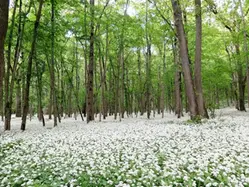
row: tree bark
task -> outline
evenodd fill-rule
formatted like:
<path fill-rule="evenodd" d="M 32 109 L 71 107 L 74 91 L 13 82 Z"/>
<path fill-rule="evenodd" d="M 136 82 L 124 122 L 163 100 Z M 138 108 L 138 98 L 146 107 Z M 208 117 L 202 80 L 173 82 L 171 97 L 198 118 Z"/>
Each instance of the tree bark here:
<path fill-rule="evenodd" d="M 94 120 L 94 101 L 93 103 L 94 93 L 93 89 L 94 87 L 93 83 L 94 77 L 94 43 L 95 39 L 94 32 L 94 0 L 90 0 L 90 11 L 91 15 L 90 32 L 90 50 L 89 61 L 88 70 L 87 89 L 87 108 L 86 106 L 87 114 L 87 123 Z"/>
<path fill-rule="evenodd" d="M 146 0 L 146 43 L 147 47 L 146 58 L 146 102 L 147 118 L 150 119 L 151 111 L 151 72 L 150 68 L 151 60 L 151 45 L 149 37 L 148 24 L 148 1 Z"/>
<path fill-rule="evenodd" d="M 22 113 L 22 109 L 21 106 L 22 108 L 21 95 L 21 79 L 19 78 L 17 78 L 16 83 L 17 86 L 16 91 L 16 117 L 21 117 Z"/>
<path fill-rule="evenodd" d="M 10 130 L 11 126 L 11 125 L 12 105 L 14 85 L 16 77 L 16 70 L 17 68 L 20 51 L 20 45 L 22 38 L 22 34 L 21 25 L 22 19 L 21 15 L 22 11 L 22 1 L 20 0 L 19 4 L 19 14 L 18 33 L 17 40 L 15 48 L 14 63 L 12 70 L 12 74 L 11 79 L 10 81 L 11 60 L 11 55 L 12 37 L 15 20 L 15 14 L 17 7 L 18 0 L 16 0 L 14 10 L 12 21 L 11 32 L 10 30 L 11 33 L 9 37 L 8 55 L 7 68 L 7 72 L 5 82 L 6 87 L 5 100 L 5 130 Z"/>
<path fill-rule="evenodd" d="M 11 109 L 11 103 L 9 102 L 10 88 L 10 80 L 11 62 L 11 52 L 12 46 L 13 34 L 15 21 L 17 5 L 18 4 L 18 0 L 15 0 L 14 4 L 14 8 L 11 20 L 11 26 L 9 29 L 8 44 L 7 59 L 7 63 L 5 77 L 5 124 L 4 129 L 6 130 L 10 130 L 11 126 L 10 128 Z"/>
<path fill-rule="evenodd" d="M 161 106 L 162 118 L 164 118 L 165 102 L 165 91 L 166 93 L 165 89 L 166 85 L 165 87 L 166 81 L 166 41 L 164 41 L 163 44 L 163 69 L 162 84 L 162 91 Z"/>
<path fill-rule="evenodd" d="M 43 112 L 42 96 L 42 74 L 43 74 L 42 70 L 40 70 L 37 59 L 35 63 L 36 65 L 37 81 L 37 91 L 38 107 L 38 116 L 39 122 L 40 120 L 43 124 L 43 126 L 45 126 L 45 122 Z"/>
<path fill-rule="evenodd" d="M 51 26 L 52 24 L 51 31 L 51 87 L 52 97 L 52 101 L 54 120 L 54 127 L 58 126 L 57 125 L 58 112 L 57 109 L 57 100 L 55 84 L 55 70 L 54 66 L 55 62 L 54 58 L 54 54 L 55 36 L 55 0 L 51 0 Z"/>
<path fill-rule="evenodd" d="M 4 51 L 4 45 L 7 31 L 8 27 L 9 6 L 9 0 L 0 0 L 0 37 L 0 114 L 2 117 L 2 121 L 3 119 L 4 114 L 3 105 L 3 85 L 5 68 Z"/>
<path fill-rule="evenodd" d="M 34 25 L 33 38 L 30 52 L 29 54 L 27 71 L 26 78 L 26 86 L 24 92 L 24 100 L 23 113 L 22 117 L 21 130 L 25 130 L 26 128 L 26 124 L 27 116 L 29 108 L 29 101 L 30 83 L 31 79 L 32 65 L 34 53 L 36 45 L 36 42 L 38 30 L 39 25 L 41 16 L 42 8 L 44 1 L 45 0 L 40 0 L 39 2 L 39 6 L 38 13 L 36 17 L 36 20 Z"/>
<path fill-rule="evenodd" d="M 65 106 L 64 108 L 65 102 L 65 98 L 64 93 L 65 95 L 64 87 L 64 83 L 63 76 L 64 78 L 63 64 L 63 60 L 64 62 L 62 52 L 62 50 L 60 54 L 61 56 L 61 67 L 60 71 L 61 75 L 61 90 L 60 94 L 61 98 L 60 103 L 60 113 L 62 118 L 64 116 L 64 112 Z"/>
<path fill-rule="evenodd" d="M 101 97 L 100 106 L 99 121 L 101 121 L 101 115 L 103 115 L 104 120 L 105 118 L 105 95 L 104 97 L 105 93 L 104 78 L 104 73 L 103 71 L 104 67 L 102 67 L 101 56 L 101 50 L 99 45 L 99 59 L 100 75 L 100 82 L 101 90 L 101 94 L 100 99 Z"/>
<path fill-rule="evenodd" d="M 182 12 L 178 0 L 171 0 L 174 13 L 174 17 L 176 30 L 180 48 L 180 54 L 184 76 L 185 85 L 186 89 L 186 93 L 188 101 L 189 106 L 190 114 L 191 119 L 195 119 L 198 115 L 197 105 L 196 103 L 194 89 L 192 77 L 191 73 L 190 64 L 188 53 L 188 47 L 187 45 L 185 33 L 182 18 Z"/>
<path fill-rule="evenodd" d="M 175 63 L 175 68 L 176 66 L 175 73 L 175 113 L 179 119 L 182 115 L 182 102 L 181 91 L 182 93 L 181 84 L 181 68 L 179 62 L 179 57 L 177 51 L 177 46 L 175 45 L 174 59 Z"/>
<path fill-rule="evenodd" d="M 208 118 L 208 114 L 206 109 L 205 109 L 203 93 L 202 86 L 201 66 L 202 45 L 202 17 L 201 4 L 201 0 L 195 0 L 195 7 L 196 25 L 196 40 L 195 57 L 195 61 L 194 72 L 195 78 L 194 76 L 195 88 L 196 99 L 198 110 L 198 114 L 203 117 L 206 118 Z"/>
<path fill-rule="evenodd" d="M 161 112 L 161 103 L 162 97 L 161 92 L 162 94 L 162 89 L 161 85 L 162 87 L 162 83 L 161 79 L 162 81 L 161 71 L 161 67 L 162 66 L 158 65 L 158 77 L 157 92 L 157 114 L 160 114 Z"/>
<path fill-rule="evenodd" d="M 246 111 L 245 106 L 245 100 L 244 102 L 245 95 L 244 97 L 245 91 L 245 83 L 246 81 L 244 76 L 243 75 L 243 69 L 241 59 L 239 59 L 241 58 L 237 59 L 237 66 L 238 80 L 239 96 L 239 110 L 242 111 Z M 239 58 L 240 56 L 240 45 L 238 44 L 235 45 L 236 54 L 237 54 Z"/>
<path fill-rule="evenodd" d="M 88 55 L 87 56 L 88 50 L 87 52 L 88 46 L 87 41 L 85 38 L 84 45 L 84 62 L 85 60 L 84 67 L 84 77 L 85 75 L 84 84 L 86 92 L 85 96 L 84 97 L 84 101 L 82 109 L 82 111 L 84 115 L 84 117 L 86 117 L 86 113 L 88 112 L 86 112 L 87 100 L 87 88 L 88 83 L 87 79 L 88 77 L 88 61 L 87 63 L 88 57 L 87 59 Z M 84 34 L 87 35 L 87 9 L 88 3 L 89 2 L 85 1 L 84 8 L 84 23 L 85 21 L 84 28 Z"/>
<path fill-rule="evenodd" d="M 247 38 L 246 25 L 244 12 L 242 7 L 242 3 L 241 0 L 239 0 L 240 9 L 241 13 L 241 15 L 243 26 L 243 31 L 244 47 L 245 56 L 246 66 L 246 70 L 247 80 L 247 84 L 248 100 L 248 108 L 249 106 L 249 62 L 248 49 Z"/>
<path fill-rule="evenodd" d="M 23 56 L 24 54 L 21 55 L 21 50 L 23 46 L 23 37 L 25 29 L 26 22 L 27 16 L 30 13 L 31 7 L 33 3 L 34 2 L 30 1 L 28 9 L 22 21 L 22 16 L 20 16 L 19 21 L 19 23 L 23 22 L 22 23 L 21 29 L 19 24 L 19 29 L 20 33 L 18 36 L 17 45 L 15 46 L 18 46 L 18 40 L 19 42 L 19 47 L 16 47 L 15 58 L 14 62 L 15 64 L 18 63 L 20 57 L 22 60 L 22 64 L 23 62 Z M 21 89 L 21 85 L 22 79 L 20 76 L 19 70 L 17 70 L 16 75 L 17 79 L 16 82 L 17 86 L 16 97 L 16 117 L 21 117 L 22 115 L 22 104 L 24 96 L 22 99 L 22 97 L 24 92 L 23 90 L 25 89 Z M 22 5 L 22 0 L 20 0 L 20 6 L 19 4 L 20 9 L 19 11 L 19 15 L 21 15 L 22 11 L 21 9 Z M 15 73 L 14 71 L 11 73 Z M 26 80 L 22 81 L 25 82 L 25 81 Z M 23 86 L 24 88 L 24 83 Z"/>
<path fill-rule="evenodd" d="M 141 61 L 141 49 L 139 48 L 137 49 L 138 61 L 137 59 L 138 65 L 137 63 L 138 67 L 138 78 L 139 76 L 138 85 L 139 83 L 138 88 L 139 86 L 138 95 L 138 104 L 141 117 L 144 113 L 143 100 L 144 100 L 143 98 L 144 94 L 143 93 L 142 80 Z"/>
<path fill-rule="evenodd" d="M 104 86 L 103 90 L 104 88 L 103 103 L 103 112 L 104 114 L 103 119 L 106 119 L 107 115 L 108 103 L 106 98 L 105 97 L 107 91 L 106 76 L 106 68 L 108 60 L 109 52 L 109 27 L 107 24 L 106 29 L 106 45 L 105 56 L 105 60 L 101 61 L 103 62 L 103 82 Z"/>

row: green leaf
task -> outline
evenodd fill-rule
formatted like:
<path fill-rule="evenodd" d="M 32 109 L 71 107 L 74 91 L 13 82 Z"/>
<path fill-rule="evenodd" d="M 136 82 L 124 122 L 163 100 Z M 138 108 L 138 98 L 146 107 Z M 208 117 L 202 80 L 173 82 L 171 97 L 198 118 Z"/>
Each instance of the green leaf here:
<path fill-rule="evenodd" d="M 29 13 L 27 16 L 27 18 L 31 21 L 35 21 L 36 19 L 36 15 L 32 13 Z"/>

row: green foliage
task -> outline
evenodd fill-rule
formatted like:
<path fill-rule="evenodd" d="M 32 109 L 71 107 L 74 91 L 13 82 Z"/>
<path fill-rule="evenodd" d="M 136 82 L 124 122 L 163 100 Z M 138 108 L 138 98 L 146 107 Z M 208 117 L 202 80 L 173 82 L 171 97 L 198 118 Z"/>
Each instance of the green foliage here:
<path fill-rule="evenodd" d="M 29 21 L 33 22 L 37 19 L 36 18 L 35 14 L 31 13 L 30 12 L 27 16 L 29 20 Z"/>
<path fill-rule="evenodd" d="M 191 119 L 187 120 L 186 124 L 201 124 L 202 122 L 202 117 L 199 115 L 196 116 Z"/>
<path fill-rule="evenodd" d="M 117 86 L 121 86 L 121 68 L 119 57 L 120 50 L 124 50 L 125 93 L 124 102 L 127 110 L 130 101 L 134 101 L 134 108 L 139 109 L 139 101 L 145 96 L 146 80 L 146 29 L 145 25 L 146 9 L 145 3 L 140 1 L 110 1 L 100 0 L 94 5 L 95 48 L 94 83 L 95 105 L 99 105 L 101 101 L 100 62 L 105 65 L 106 77 L 104 96 L 112 108 L 117 96 L 115 92 Z M 247 66 L 246 57 L 247 53 L 244 48 L 243 36 L 244 32 L 239 8 L 239 3 L 229 0 L 217 7 L 219 14 L 213 15 L 214 5 L 212 1 L 204 1 L 202 5 L 202 80 L 205 102 L 214 118 L 213 104 L 215 99 L 214 95 L 218 92 L 221 102 L 227 98 L 223 91 L 231 92 L 232 76 L 237 76 L 238 64 L 242 66 L 243 76 Z M 87 66 L 89 59 L 89 45 L 91 13 L 88 1 L 70 0 L 56 0 L 55 7 L 55 73 L 57 96 L 60 108 L 69 109 L 69 98 L 72 98 L 72 109 L 77 110 L 77 103 L 81 106 L 85 104 Z M 152 51 L 150 75 L 151 89 L 151 99 L 153 103 L 158 103 L 157 99 L 161 97 L 162 85 L 166 88 L 164 95 L 166 108 L 174 107 L 174 87 L 175 67 L 174 58 L 175 32 L 171 7 L 171 2 L 166 0 L 161 1 L 153 0 L 148 2 L 148 21 L 147 28 Z M 42 75 L 42 94 L 43 108 L 48 109 L 50 102 L 50 74 L 51 52 L 51 1 L 45 1 L 42 13 L 41 22 L 39 29 L 34 61 L 38 62 L 38 70 Z M 25 77 L 29 52 L 31 45 L 34 22 L 36 18 L 38 2 L 31 3 L 30 13 L 27 12 L 30 1 L 23 1 L 22 17 L 26 19 L 18 68 L 18 77 L 22 80 L 22 88 L 24 85 Z M 192 69 L 194 68 L 196 31 L 194 4 L 189 1 L 181 1 L 181 5 L 184 15 L 184 25 L 187 36 L 189 53 Z M 30 102 L 37 113 L 37 77 L 36 68 L 33 64 Z M 11 59 L 14 59 L 14 51 L 17 38 L 19 10 L 17 12 L 12 43 L 12 50 Z M 163 72 L 164 54 L 164 43 L 166 43 L 166 72 Z M 138 50 L 140 50 L 140 74 L 138 78 Z M 242 7 L 245 13 L 248 8 L 248 2 L 244 2 Z M 235 45 L 239 45 L 240 53 L 236 52 Z M 226 51 L 227 46 L 230 52 L 230 59 Z M 183 104 L 186 99 L 183 93 Z M 78 102 L 75 97 L 76 92 L 78 96 Z M 10 16 L 13 11 L 10 7 Z M 125 12 L 127 2 L 127 12 Z"/>
<path fill-rule="evenodd" d="M 6 152 L 9 152 L 7 151 L 12 150 L 16 148 L 17 147 L 21 146 L 22 142 L 22 140 L 18 140 L 18 141 L 11 142 L 4 144 L 0 144 L 0 160 L 6 156 Z"/>

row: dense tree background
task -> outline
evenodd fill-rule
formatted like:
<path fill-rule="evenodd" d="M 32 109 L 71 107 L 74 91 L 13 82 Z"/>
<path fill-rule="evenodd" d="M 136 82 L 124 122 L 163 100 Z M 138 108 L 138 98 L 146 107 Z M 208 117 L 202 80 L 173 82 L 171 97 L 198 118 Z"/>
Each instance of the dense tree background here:
<path fill-rule="evenodd" d="M 139 1 L 119 0 L 115 1 L 109 0 L 73 0 L 69 1 L 61 0 L 43 0 L 37 1 L 15 0 L 10 2 L 9 11 L 9 16 L 0 14 L 0 19 L 8 20 L 8 35 L 4 38 L 4 26 L 0 26 L 0 44 L 4 44 L 4 56 L 0 55 L 1 78 L 0 91 L 2 95 L 0 105 L 1 114 L 5 120 L 5 130 L 10 130 L 11 125 L 11 113 L 22 118 L 22 130 L 25 130 L 27 114 L 32 115 L 36 114 L 45 126 L 44 114 L 48 114 L 49 118 L 53 117 L 55 127 L 62 117 L 76 117 L 80 114 L 81 120 L 92 121 L 98 115 L 99 120 L 105 119 L 109 115 L 113 115 L 115 119 L 121 120 L 125 115 L 132 117 L 145 114 L 150 118 L 157 113 L 164 117 L 164 112 L 175 112 L 178 118 L 188 111 L 192 119 L 206 118 L 218 107 L 233 106 L 241 111 L 245 111 L 249 88 L 248 51 L 248 20 L 249 6 L 248 1 L 238 0 L 215 1 L 209 0 L 204 1 L 196 0 L 191 1 L 183 0 L 149 0 Z"/>

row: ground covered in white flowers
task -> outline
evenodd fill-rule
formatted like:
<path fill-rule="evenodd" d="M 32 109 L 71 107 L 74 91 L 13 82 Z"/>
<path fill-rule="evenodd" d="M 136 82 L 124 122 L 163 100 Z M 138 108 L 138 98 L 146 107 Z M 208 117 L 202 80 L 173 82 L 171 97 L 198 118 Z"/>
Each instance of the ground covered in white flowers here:
<path fill-rule="evenodd" d="M 47 121 L 49 127 L 43 128 L 39 122 L 35 119 L 28 123 L 27 129 L 24 133 L 19 130 L 21 119 L 13 119 L 13 129 L 9 132 L 3 132 L 3 123 L 0 124 L 0 186 L 49 186 L 53 187 L 66 186 L 80 186 L 84 187 L 107 186 L 199 186 L 249 186 L 249 113 L 240 113 L 233 109 L 226 109 L 218 112 L 218 117 L 198 125 L 186 123 L 187 118 L 179 120 L 168 113 L 163 120 L 158 116 L 154 119 L 148 120 L 138 117 L 128 118 L 120 122 L 110 118 L 105 122 L 96 122 L 88 124 L 72 119 L 65 119 L 57 128 L 50 128 L 53 121 Z"/>

